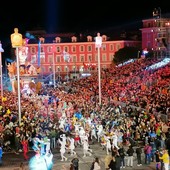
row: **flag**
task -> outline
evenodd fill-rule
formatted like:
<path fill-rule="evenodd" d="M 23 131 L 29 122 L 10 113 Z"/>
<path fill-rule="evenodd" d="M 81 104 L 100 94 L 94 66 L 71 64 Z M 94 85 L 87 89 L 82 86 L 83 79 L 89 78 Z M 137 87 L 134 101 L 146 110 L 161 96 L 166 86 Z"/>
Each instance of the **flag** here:
<path fill-rule="evenodd" d="M 41 43 L 39 39 L 38 46 L 38 67 L 40 67 L 40 57 L 41 47 Z"/>
<path fill-rule="evenodd" d="M 66 62 L 70 62 L 70 54 L 64 50 L 63 53 L 64 61 Z"/>

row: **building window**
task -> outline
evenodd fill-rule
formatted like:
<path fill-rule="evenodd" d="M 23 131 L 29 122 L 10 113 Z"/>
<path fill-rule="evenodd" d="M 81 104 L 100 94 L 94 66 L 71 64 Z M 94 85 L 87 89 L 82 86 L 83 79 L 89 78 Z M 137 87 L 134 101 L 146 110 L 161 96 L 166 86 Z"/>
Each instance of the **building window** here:
<path fill-rule="evenodd" d="M 80 62 L 84 62 L 84 56 L 81 55 L 80 58 Z"/>
<path fill-rule="evenodd" d="M 61 48 L 59 47 L 57 47 L 57 52 L 61 52 Z"/>
<path fill-rule="evenodd" d="M 117 52 L 120 48 L 120 44 L 116 44 L 116 50 Z"/>
<path fill-rule="evenodd" d="M 57 62 L 60 63 L 61 61 L 61 56 L 57 56 Z"/>
<path fill-rule="evenodd" d="M 147 42 L 147 48 L 150 49 L 151 49 L 151 42 Z"/>
<path fill-rule="evenodd" d="M 64 51 L 67 52 L 68 52 L 68 47 L 64 47 Z"/>
<path fill-rule="evenodd" d="M 36 48 L 35 47 L 31 47 L 31 54 L 35 54 L 36 52 Z"/>
<path fill-rule="evenodd" d="M 106 54 L 103 54 L 102 57 L 102 61 L 106 61 Z"/>
<path fill-rule="evenodd" d="M 110 61 L 113 61 L 114 58 L 114 54 L 110 54 Z"/>
<path fill-rule="evenodd" d="M 53 47 L 52 46 L 48 46 L 47 49 L 48 53 L 52 53 L 53 51 Z"/>
<path fill-rule="evenodd" d="M 88 45 L 88 52 L 91 52 L 92 50 L 92 46 L 90 45 Z"/>
<path fill-rule="evenodd" d="M 36 62 L 36 55 L 32 55 L 31 58 L 31 64 L 37 63 Z"/>
<path fill-rule="evenodd" d="M 72 71 L 76 71 L 76 66 L 72 66 Z"/>
<path fill-rule="evenodd" d="M 76 52 L 76 47 L 74 46 L 72 46 L 72 52 Z"/>
<path fill-rule="evenodd" d="M 80 47 L 80 52 L 84 52 L 84 46 L 82 44 Z"/>
<path fill-rule="evenodd" d="M 44 58 L 45 60 L 45 52 L 40 52 L 40 58 Z M 39 54 L 36 55 L 39 56 Z"/>
<path fill-rule="evenodd" d="M 110 51 L 113 51 L 114 49 L 114 48 L 113 44 L 110 44 Z"/>
<path fill-rule="evenodd" d="M 49 72 L 52 72 L 52 66 L 49 66 L 48 69 Z"/>
<path fill-rule="evenodd" d="M 77 62 L 77 57 L 76 56 L 72 56 L 73 61 L 74 63 Z"/>
<path fill-rule="evenodd" d="M 44 47 L 41 47 L 40 50 L 41 53 L 45 52 L 44 51 Z"/>
<path fill-rule="evenodd" d="M 65 66 L 64 68 L 65 72 L 68 72 L 69 70 L 68 66 Z"/>
<path fill-rule="evenodd" d="M 106 44 L 103 44 L 102 46 L 102 50 L 105 51 L 106 51 Z"/>
<path fill-rule="evenodd" d="M 43 63 L 45 63 L 45 58 L 40 58 L 40 62 Z"/>
<path fill-rule="evenodd" d="M 147 35 L 147 40 L 151 40 L 151 34 L 149 32 Z"/>
<path fill-rule="evenodd" d="M 61 71 L 61 67 L 59 65 L 57 68 L 58 73 L 59 72 Z"/>
<path fill-rule="evenodd" d="M 53 63 L 53 56 L 51 55 L 48 56 L 48 61 L 49 63 Z"/>
<path fill-rule="evenodd" d="M 92 60 L 92 55 L 88 55 L 88 61 L 91 62 Z"/>

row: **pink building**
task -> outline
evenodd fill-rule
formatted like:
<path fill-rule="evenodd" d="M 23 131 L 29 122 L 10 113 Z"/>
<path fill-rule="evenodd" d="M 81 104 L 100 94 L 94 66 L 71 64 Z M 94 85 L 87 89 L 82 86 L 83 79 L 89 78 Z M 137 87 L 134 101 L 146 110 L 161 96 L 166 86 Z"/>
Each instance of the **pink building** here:
<path fill-rule="evenodd" d="M 150 19 L 146 19 L 142 21 L 143 23 L 143 28 L 140 29 L 142 34 L 142 49 L 146 49 L 149 51 L 153 51 L 155 55 L 160 56 L 170 56 L 170 19 L 168 18 L 164 18 L 160 16 L 154 17 Z"/>
<path fill-rule="evenodd" d="M 50 43 L 46 43 L 46 39 L 44 37 L 40 38 L 41 43 L 40 48 L 40 54 L 38 51 L 38 44 L 28 44 L 29 54 L 29 59 L 34 66 L 38 68 L 38 59 L 40 61 L 41 74 L 45 75 L 49 74 L 53 74 L 55 71 L 56 79 L 59 77 L 66 78 L 67 75 L 69 78 L 80 77 L 82 73 L 98 72 L 97 71 L 98 57 L 98 53 L 95 44 L 95 37 L 90 36 L 90 35 L 86 37 L 86 41 L 84 42 L 77 41 L 77 37 L 73 35 L 69 42 L 62 42 L 62 38 L 58 36 Z M 122 48 L 126 46 L 133 47 L 141 47 L 141 42 L 132 40 L 118 40 L 116 41 L 108 40 L 108 37 L 106 35 L 102 35 L 102 46 L 100 49 L 100 58 L 101 68 L 109 68 L 111 64 L 114 57 L 115 52 Z M 67 63 L 66 59 L 68 56 L 69 60 Z"/>

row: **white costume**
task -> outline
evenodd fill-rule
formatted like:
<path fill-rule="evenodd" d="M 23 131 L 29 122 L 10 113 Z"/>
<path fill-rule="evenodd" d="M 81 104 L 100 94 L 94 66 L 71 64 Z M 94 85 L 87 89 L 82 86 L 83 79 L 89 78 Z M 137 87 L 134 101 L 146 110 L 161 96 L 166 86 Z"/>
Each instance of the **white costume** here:
<path fill-rule="evenodd" d="M 101 135 L 102 137 L 103 131 L 103 125 L 102 124 L 98 125 L 98 129 L 97 127 L 98 131 L 97 133 L 98 141 L 99 143 L 100 139 Z"/>
<path fill-rule="evenodd" d="M 82 157 L 86 157 L 88 153 L 89 156 L 93 155 L 91 154 L 92 150 L 89 148 L 89 144 L 87 140 L 84 140 L 83 143 L 83 148 L 84 156 Z"/>
<path fill-rule="evenodd" d="M 80 127 L 79 131 L 80 141 L 81 145 L 82 144 L 84 139 L 85 133 L 85 131 L 83 127 Z"/>
<path fill-rule="evenodd" d="M 117 146 L 118 142 L 118 138 L 116 134 L 114 133 L 112 136 L 112 147 L 117 147 L 115 148 L 119 149 L 118 144 Z"/>
<path fill-rule="evenodd" d="M 96 130 L 95 126 L 93 124 L 91 127 L 91 136 L 90 137 L 92 141 L 94 136 L 95 139 L 97 139 Z"/>
<path fill-rule="evenodd" d="M 106 137 L 106 150 L 108 156 L 109 154 L 109 150 L 111 153 L 111 144 L 110 137 Z"/>
<path fill-rule="evenodd" d="M 61 161 L 65 161 L 63 160 L 67 161 L 67 159 L 64 155 L 66 151 L 66 142 L 64 141 L 59 140 L 60 146 L 61 144 L 60 149 Z"/>
<path fill-rule="evenodd" d="M 76 154 L 75 150 L 74 152 L 75 146 L 74 139 L 72 138 L 68 138 L 68 139 L 70 142 L 69 148 L 71 153 L 71 156 Z"/>
<path fill-rule="evenodd" d="M 64 129 L 64 128 L 66 121 L 64 117 L 61 117 L 59 120 L 59 127 L 60 129 Z"/>

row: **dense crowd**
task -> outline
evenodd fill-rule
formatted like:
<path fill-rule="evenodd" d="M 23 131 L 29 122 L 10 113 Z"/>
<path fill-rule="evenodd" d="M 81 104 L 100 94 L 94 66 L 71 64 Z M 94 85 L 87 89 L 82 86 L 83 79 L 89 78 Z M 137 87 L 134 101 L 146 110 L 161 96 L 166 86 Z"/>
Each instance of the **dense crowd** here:
<path fill-rule="evenodd" d="M 142 149 L 145 153 L 145 163 L 149 165 L 151 161 L 156 161 L 158 169 L 160 160 L 163 160 L 163 166 L 167 166 L 163 156 L 170 155 L 170 135 L 169 131 L 170 123 L 169 119 L 170 111 L 170 63 L 162 68 L 151 70 L 146 70 L 147 67 L 158 61 L 155 59 L 139 59 L 132 63 L 120 67 L 112 66 L 108 69 L 101 70 L 101 83 L 102 101 L 99 105 L 98 84 L 98 78 L 97 74 L 61 85 L 56 88 L 48 87 L 42 88 L 38 94 L 34 93 L 28 94 L 21 94 L 21 106 L 22 110 L 21 117 L 21 124 L 19 124 L 18 113 L 17 95 L 5 90 L 4 95 L 0 102 L 0 143 L 4 152 L 9 151 L 19 152 L 24 150 L 24 158 L 28 160 L 27 151 L 33 149 L 35 137 L 43 141 L 47 137 L 50 141 L 51 150 L 58 147 L 63 144 L 61 138 L 61 134 L 66 134 L 66 148 L 68 149 L 70 138 L 74 138 L 74 146 L 80 145 L 84 146 L 83 150 L 86 157 L 85 146 L 86 136 L 89 142 L 98 142 L 106 151 L 106 169 L 109 169 L 109 164 L 111 169 L 117 170 L 126 166 L 133 166 L 133 157 L 136 152 L 139 167 L 141 164 L 141 143 L 143 147 Z M 94 165 L 94 170 L 100 169 L 100 164 L 97 158 Z M 81 140 L 80 128 L 84 129 L 82 141 Z M 129 146 L 129 149 L 125 151 L 122 144 Z M 127 163 L 125 164 L 124 156 L 127 156 Z M 117 138 L 117 142 L 114 141 L 114 134 Z M 159 150 L 159 156 L 155 155 Z M 139 150 L 133 148 L 135 145 Z M 103 133 L 99 133 L 102 129 Z"/>

